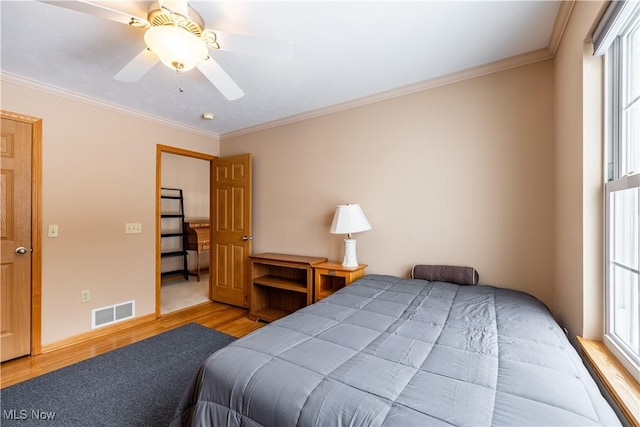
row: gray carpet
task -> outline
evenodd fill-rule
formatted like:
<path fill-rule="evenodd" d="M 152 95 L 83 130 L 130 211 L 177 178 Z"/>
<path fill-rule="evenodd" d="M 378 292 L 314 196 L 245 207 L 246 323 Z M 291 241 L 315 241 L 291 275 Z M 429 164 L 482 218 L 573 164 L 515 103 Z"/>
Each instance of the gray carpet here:
<path fill-rule="evenodd" d="M 169 424 L 182 394 L 198 367 L 209 355 L 233 341 L 233 337 L 192 323 L 110 352 L 7 388 L 0 391 L 1 426 L 27 426 L 36 425 L 59 426 L 165 426 Z"/>

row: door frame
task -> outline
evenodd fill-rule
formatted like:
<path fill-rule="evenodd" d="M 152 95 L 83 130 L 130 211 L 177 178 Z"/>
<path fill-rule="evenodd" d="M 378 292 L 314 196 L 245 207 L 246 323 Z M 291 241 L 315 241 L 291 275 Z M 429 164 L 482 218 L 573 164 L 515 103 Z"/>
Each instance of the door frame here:
<path fill-rule="evenodd" d="M 178 155 L 209 161 L 209 178 L 210 182 L 213 171 L 213 161 L 219 157 L 216 156 L 165 145 L 157 144 L 156 149 L 156 246 L 156 299 L 155 303 L 156 309 L 156 318 L 161 318 L 161 190 L 162 184 L 161 180 L 162 164 L 162 153 Z M 211 274 L 209 274 L 209 299 L 211 299 L 212 293 L 212 289 Z M 212 215 L 213 209 L 210 196 L 209 211 L 209 219 Z M 212 241 L 213 227 L 209 227 L 210 232 L 209 241 Z M 209 270 L 212 267 L 210 263 Z"/>
<path fill-rule="evenodd" d="M 32 251 L 31 258 L 31 355 L 40 354 L 42 350 L 41 335 L 42 313 L 42 190 L 42 119 L 37 117 L 29 116 L 0 109 L 0 115 L 2 119 L 11 120 L 31 125 L 32 135 L 31 166 L 31 247 Z"/>

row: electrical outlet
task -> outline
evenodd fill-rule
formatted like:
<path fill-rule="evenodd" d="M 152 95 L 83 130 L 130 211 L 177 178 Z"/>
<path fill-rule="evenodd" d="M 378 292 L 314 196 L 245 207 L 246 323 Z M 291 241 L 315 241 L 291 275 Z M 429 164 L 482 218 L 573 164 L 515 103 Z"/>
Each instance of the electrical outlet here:
<path fill-rule="evenodd" d="M 126 223 L 125 228 L 125 233 L 128 234 L 137 234 L 142 232 L 141 227 L 141 223 Z"/>
<path fill-rule="evenodd" d="M 90 300 L 90 291 L 88 290 L 85 290 L 81 291 L 81 302 L 84 303 L 89 302 Z"/>

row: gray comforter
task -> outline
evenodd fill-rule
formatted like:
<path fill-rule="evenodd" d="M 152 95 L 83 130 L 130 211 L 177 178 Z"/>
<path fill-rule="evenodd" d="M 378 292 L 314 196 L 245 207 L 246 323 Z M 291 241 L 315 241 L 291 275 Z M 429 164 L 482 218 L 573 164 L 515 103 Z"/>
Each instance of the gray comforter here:
<path fill-rule="evenodd" d="M 234 425 L 257 426 L 416 426 L 439 425 L 476 426 L 503 425 L 619 425 L 619 421 L 600 393 L 578 355 L 544 305 L 534 298 L 521 292 L 487 286 L 469 286 L 377 275 L 368 275 L 329 297 L 252 333 L 210 356 L 203 364 L 177 410 L 173 425 L 214 426 Z"/>

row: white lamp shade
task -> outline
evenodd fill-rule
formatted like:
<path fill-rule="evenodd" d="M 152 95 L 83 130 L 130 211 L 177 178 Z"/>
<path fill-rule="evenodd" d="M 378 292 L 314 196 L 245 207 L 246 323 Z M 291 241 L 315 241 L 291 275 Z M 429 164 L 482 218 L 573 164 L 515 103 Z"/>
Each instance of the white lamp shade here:
<path fill-rule="evenodd" d="M 364 231 L 372 229 L 359 204 L 348 204 L 346 205 L 338 205 L 335 212 L 332 224 L 330 229 L 330 233 L 337 234 L 350 234 Z"/>
<path fill-rule="evenodd" d="M 193 69 L 198 63 L 208 58 L 208 50 L 202 39 L 190 32 L 178 26 L 167 25 L 150 27 L 145 33 L 144 37 L 145 43 L 150 50 L 156 54 L 159 58 L 167 67 L 180 71 L 187 71 Z"/>

